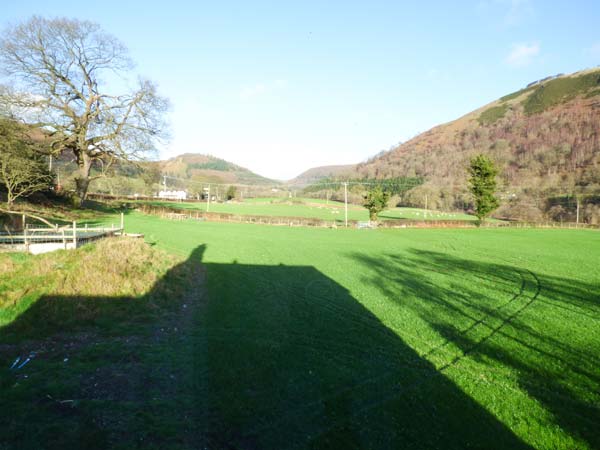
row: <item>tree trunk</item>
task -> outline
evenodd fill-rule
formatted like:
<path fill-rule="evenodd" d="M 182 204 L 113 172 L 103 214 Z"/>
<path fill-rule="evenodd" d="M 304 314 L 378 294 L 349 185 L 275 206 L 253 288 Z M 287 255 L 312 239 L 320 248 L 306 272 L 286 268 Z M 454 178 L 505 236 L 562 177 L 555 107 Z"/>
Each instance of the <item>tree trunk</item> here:
<path fill-rule="evenodd" d="M 14 196 L 10 187 L 7 186 L 7 205 L 9 209 L 13 206 L 14 200 Z"/>
<path fill-rule="evenodd" d="M 87 197 L 87 192 L 90 182 L 89 177 L 83 177 L 79 176 L 75 179 L 76 189 L 76 193 L 75 206 L 83 206 L 84 203 Z"/>
<path fill-rule="evenodd" d="M 77 177 L 75 178 L 76 190 L 76 198 L 75 200 L 76 206 L 82 206 L 86 199 L 90 182 L 90 174 L 92 163 L 91 158 L 87 154 L 83 153 L 77 157 L 78 163 L 79 168 Z"/>

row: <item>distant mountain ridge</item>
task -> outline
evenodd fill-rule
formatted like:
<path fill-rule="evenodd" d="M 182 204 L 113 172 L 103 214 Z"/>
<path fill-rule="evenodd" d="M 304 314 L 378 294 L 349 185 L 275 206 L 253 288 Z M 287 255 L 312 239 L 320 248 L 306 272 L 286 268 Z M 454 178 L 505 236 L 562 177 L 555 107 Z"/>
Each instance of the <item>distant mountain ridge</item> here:
<path fill-rule="evenodd" d="M 299 175 L 292 179 L 287 181 L 288 185 L 300 187 L 306 186 L 317 182 L 324 179 L 336 177 L 342 177 L 353 173 L 356 165 L 352 164 L 346 165 L 333 165 L 314 167 L 303 172 Z"/>
<path fill-rule="evenodd" d="M 207 154 L 185 153 L 157 163 L 160 167 L 162 173 L 170 176 L 202 182 L 223 183 L 257 185 L 272 185 L 281 184 L 281 182 L 261 176 L 253 172 L 248 169 L 222 159 Z"/>
<path fill-rule="evenodd" d="M 281 181 L 270 179 L 257 174 L 244 167 L 210 155 L 191 153 L 186 153 L 165 160 L 129 162 L 123 161 L 116 161 L 105 176 L 95 179 L 91 185 L 90 193 L 97 193 L 115 195 L 156 195 L 158 191 L 164 188 L 164 175 L 171 178 L 167 179 L 169 188 L 178 189 L 184 189 L 194 193 L 202 189 L 202 183 L 225 184 L 255 186 L 269 193 L 271 188 L 282 185 Z M 68 191 L 73 189 L 74 185 L 73 179 L 76 174 L 76 166 L 70 154 L 65 153 L 53 160 L 53 170 L 61 187 Z M 93 166 L 93 175 L 99 175 L 102 166 L 97 165 Z"/>

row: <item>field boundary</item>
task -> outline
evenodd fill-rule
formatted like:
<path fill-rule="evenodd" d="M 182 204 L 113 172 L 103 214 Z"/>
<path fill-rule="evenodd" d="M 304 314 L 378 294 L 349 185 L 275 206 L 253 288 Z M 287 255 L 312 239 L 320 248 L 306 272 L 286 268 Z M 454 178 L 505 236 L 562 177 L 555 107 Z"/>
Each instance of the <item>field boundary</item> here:
<path fill-rule="evenodd" d="M 145 214 L 173 220 L 194 220 L 216 222 L 248 223 L 279 226 L 336 228 L 344 225 L 335 220 L 286 216 L 272 216 L 209 212 L 198 210 L 189 210 L 167 206 L 160 206 L 141 204 L 135 208 Z M 377 228 L 393 229 L 398 228 L 478 228 L 477 221 L 461 220 L 424 220 L 402 219 L 387 219 L 378 222 Z M 600 229 L 600 225 L 567 223 L 543 222 L 487 222 L 479 226 L 486 228 L 533 228 L 578 229 Z M 357 228 L 361 222 L 357 220 L 348 220 L 348 227 Z"/>
<path fill-rule="evenodd" d="M 314 218 L 309 218 L 286 216 L 271 216 L 208 212 L 199 210 L 186 210 L 174 207 L 146 205 L 138 205 L 136 209 L 146 214 L 153 215 L 172 220 L 196 220 L 216 222 L 250 223 L 279 226 L 283 226 L 302 227 L 300 226 L 313 227 L 336 228 L 340 225 L 334 220 L 326 220 Z M 359 221 L 349 221 L 347 222 L 354 227 Z"/>

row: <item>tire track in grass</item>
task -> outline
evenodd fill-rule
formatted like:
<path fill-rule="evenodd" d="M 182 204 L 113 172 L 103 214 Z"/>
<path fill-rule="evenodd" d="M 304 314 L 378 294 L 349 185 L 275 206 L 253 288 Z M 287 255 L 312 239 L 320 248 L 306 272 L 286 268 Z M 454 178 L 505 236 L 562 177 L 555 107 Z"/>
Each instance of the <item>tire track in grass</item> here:
<path fill-rule="evenodd" d="M 349 308 L 340 306 L 329 301 L 329 298 L 315 295 L 308 295 L 308 291 L 311 286 L 311 282 L 306 285 L 304 295 L 301 295 L 298 289 L 290 288 L 284 285 L 265 278 L 259 281 L 268 286 L 268 291 L 278 291 L 277 293 L 284 293 L 287 297 L 290 293 L 295 299 L 311 305 L 318 305 L 320 308 L 337 315 L 341 315 L 345 319 L 351 318 L 356 320 L 349 320 L 355 325 L 375 331 L 378 335 L 387 339 L 398 340 L 398 335 L 388 328 L 382 329 L 380 320 L 375 317 L 366 319 L 364 315 L 352 312 Z M 459 332 L 459 334 L 464 334 L 485 321 L 491 314 L 498 310 L 503 308 L 518 298 L 522 294 L 524 287 L 524 281 L 522 281 L 519 292 L 502 304 L 487 312 L 484 316 L 477 319 L 466 329 Z M 431 353 L 441 347 L 453 341 L 448 340 L 428 352 Z M 245 274 L 246 279 L 257 281 L 256 277 Z M 330 340 L 319 340 L 324 343 L 330 343 Z M 388 352 L 384 352 L 389 356 L 397 356 Z M 302 337 L 306 338 L 305 334 L 299 333 Z M 328 288 L 331 288 L 330 283 L 326 283 Z M 422 342 L 428 342 L 423 339 L 418 339 Z M 293 335 L 289 331 L 288 334 Z"/>
<path fill-rule="evenodd" d="M 375 408 L 395 399 L 399 396 L 403 395 L 417 388 L 422 386 L 436 375 L 440 374 L 455 366 L 476 349 L 492 337 L 503 327 L 511 322 L 537 299 L 541 291 L 542 286 L 536 274 L 528 269 L 525 269 L 533 278 L 535 285 L 533 296 L 526 302 L 501 322 L 497 327 L 493 327 L 490 332 L 483 338 L 475 343 L 470 347 L 462 351 L 459 355 L 440 367 L 430 370 L 428 374 L 414 383 L 406 385 L 397 385 L 393 387 L 394 392 L 377 400 L 365 403 L 360 407 L 351 411 L 350 418 L 352 418 L 356 418 L 369 412 Z M 345 418 L 340 420 L 331 422 L 328 426 L 322 428 L 319 432 L 319 436 L 329 431 L 342 423 L 347 422 L 349 418 Z"/>
<path fill-rule="evenodd" d="M 535 285 L 534 292 L 531 298 L 521 306 L 502 320 L 499 325 L 492 327 L 485 323 L 485 318 L 480 320 L 478 324 L 470 329 L 483 325 L 490 329 L 489 333 L 469 347 L 460 352 L 460 354 L 438 367 L 430 368 L 425 367 L 425 372 L 419 380 L 405 385 L 397 384 L 383 396 L 375 400 L 363 402 L 361 406 L 354 409 L 350 417 L 354 418 L 367 413 L 373 409 L 394 399 L 422 385 L 437 375 L 456 365 L 480 346 L 492 337 L 503 327 L 512 321 L 536 300 L 541 290 L 541 284 L 537 276 L 530 270 L 525 271 L 533 277 L 529 282 Z M 382 380 L 396 374 L 398 372 L 389 372 L 384 375 L 361 381 L 360 383 L 345 387 L 319 399 L 302 405 L 291 412 L 275 420 L 247 431 L 244 435 L 250 436 L 271 430 L 286 423 L 295 422 L 294 419 L 310 416 L 312 412 L 318 409 L 323 403 L 367 385 L 380 384 Z M 331 422 L 325 427 L 319 430 L 319 435 L 324 433 L 349 419 L 345 418 L 340 420 Z M 526 289 L 527 281 L 524 282 L 525 287 L 502 306 L 508 306 L 522 297 Z M 404 364 L 403 367 L 410 367 L 410 364 Z M 423 361 L 424 365 L 432 363 Z M 491 312 L 486 317 L 491 317 Z M 412 367 L 416 369 L 424 367 Z"/>
<path fill-rule="evenodd" d="M 341 314 L 346 320 L 348 316 L 354 316 L 357 320 L 352 321 L 357 325 L 364 326 L 368 320 L 374 325 L 367 327 L 377 332 L 376 334 L 394 341 L 400 337 L 388 327 L 382 328 L 382 323 L 376 316 L 367 318 L 355 313 L 350 312 L 348 308 L 339 306 L 327 301 L 327 299 L 313 295 L 310 296 L 306 295 L 299 299 L 308 304 L 318 304 L 322 308 L 336 314 Z M 506 301 L 487 311 L 481 317 L 477 318 L 467 316 L 474 322 L 465 329 L 457 332 L 458 335 L 464 335 L 482 324 L 494 314 L 508 306 L 519 299 L 523 294 L 526 282 L 523 276 L 517 270 L 513 271 L 518 274 L 521 279 L 519 291 Z M 455 341 L 447 339 L 440 344 L 424 353 L 418 356 L 422 358 L 426 358 L 435 352 L 445 347 Z M 415 338 L 423 343 L 427 343 L 427 340 L 411 334 L 411 337 Z M 308 298 L 312 299 L 309 302 Z"/>
<path fill-rule="evenodd" d="M 362 328 L 367 328 L 373 331 L 378 335 L 387 339 L 398 339 L 397 335 L 387 328 L 388 332 L 382 332 L 381 323 L 375 316 L 370 320 L 366 320 L 362 314 L 355 313 L 350 309 L 331 302 L 324 295 L 307 295 L 312 283 L 305 285 L 303 296 L 298 289 L 264 279 L 260 281 L 270 290 L 278 291 L 310 305 L 317 305 L 328 312 L 339 315 Z M 408 390 L 413 389 L 425 382 L 438 372 L 442 372 L 455 365 L 462 359 L 492 336 L 502 327 L 520 313 L 521 309 L 511 314 L 497 327 L 472 346 L 436 369 L 427 375 L 427 367 L 422 365 L 418 367 L 407 361 L 402 362 L 401 367 L 425 370 L 424 375 L 419 382 L 411 383 L 375 402 L 366 403 L 356 411 L 356 415 L 366 412 L 380 404 L 384 403 Z M 249 436 L 261 431 L 266 431 L 299 416 L 305 409 L 320 405 L 325 401 L 361 387 L 378 383 L 383 379 L 396 375 L 398 371 L 389 371 L 383 375 L 377 376 L 346 387 L 327 396 L 322 396 L 316 401 L 307 403 L 276 421 L 254 427 L 245 434 Z M 294 336 L 303 338 L 304 342 L 288 342 L 288 344 L 300 346 L 309 351 L 313 351 L 319 354 L 327 353 L 341 355 L 331 347 L 347 351 L 362 350 L 355 346 L 333 345 L 331 340 L 323 339 L 306 339 L 306 335 L 299 333 L 292 333 L 288 331 L 282 336 Z M 505 302 L 488 311 L 465 329 L 460 331 L 458 335 L 463 335 L 483 325 L 490 328 L 486 322 L 494 313 L 505 308 L 521 298 L 525 290 L 526 281 L 521 272 L 515 270 L 521 279 L 520 290 Z M 420 357 L 426 357 L 444 348 L 452 342 L 450 339 L 431 349 Z M 251 339 L 259 339 L 263 342 L 277 345 L 279 341 L 256 335 L 252 336 L 244 330 L 247 337 Z M 377 352 L 384 356 L 395 358 L 399 356 L 386 352 Z M 226 330 L 222 330 L 226 333 L 222 336 L 225 341 L 231 337 Z M 527 306 L 537 297 L 537 293 L 532 300 L 525 305 Z M 323 346 L 330 347 L 325 350 Z M 353 360 L 349 355 L 348 360 Z"/>
<path fill-rule="evenodd" d="M 387 339 L 394 340 L 399 337 L 393 330 L 387 327 L 383 328 L 380 320 L 376 316 L 370 317 L 365 317 L 364 314 L 354 312 L 351 308 L 338 305 L 330 301 L 330 298 L 312 293 L 309 296 L 309 290 L 314 282 L 326 284 L 328 288 L 334 291 L 331 287 L 332 283 L 324 283 L 317 280 L 313 280 L 305 285 L 303 296 L 298 288 L 291 287 L 291 288 L 275 281 L 261 277 L 261 279 L 245 274 L 245 278 L 249 281 L 258 281 L 264 285 L 270 286 L 265 290 L 276 291 L 283 293 L 289 298 L 290 294 L 296 300 L 312 306 L 316 305 L 321 309 L 334 314 L 339 315 L 344 318 L 347 322 L 351 322 L 360 327 L 367 328 L 372 331 L 377 335 Z M 522 280 L 519 292 L 505 302 L 488 311 L 482 316 L 478 318 L 469 317 L 473 322 L 467 329 L 459 331 L 458 334 L 462 335 L 470 331 L 482 323 L 492 314 L 505 307 L 509 304 L 517 300 L 523 292 L 525 282 L 521 274 L 515 270 Z M 432 352 L 447 345 L 454 341 L 446 340 L 428 352 Z M 416 335 L 411 334 L 411 337 L 423 343 L 427 343 L 428 341 Z M 420 356 L 427 356 L 428 354 Z"/>
<path fill-rule="evenodd" d="M 315 295 L 306 295 L 302 296 L 292 288 L 284 288 L 280 283 L 275 283 L 270 280 L 264 280 L 269 284 L 279 289 L 279 293 L 285 291 L 286 295 L 290 294 L 297 300 L 303 301 L 308 304 L 318 304 L 319 307 L 337 315 L 341 315 L 347 322 L 349 316 L 358 319 L 350 321 L 362 328 L 368 328 L 384 339 L 394 341 L 398 339 L 397 335 L 388 328 L 382 328 L 381 323 L 378 319 L 360 320 L 357 314 L 350 312 L 348 308 L 338 306 L 330 302 L 324 297 L 319 297 Z M 297 338 L 296 342 L 286 342 L 287 345 L 296 345 L 308 350 L 312 344 L 314 352 L 321 352 L 327 347 L 350 352 L 354 355 L 365 348 L 361 346 L 343 343 L 339 340 L 324 339 L 291 330 L 276 332 L 269 330 L 270 335 L 276 334 L 282 338 L 289 337 Z M 211 327 L 210 331 L 220 331 L 219 338 L 226 343 L 228 333 L 235 335 L 236 339 L 242 337 L 259 340 L 263 342 L 270 342 L 274 345 L 279 345 L 281 340 L 272 340 L 260 330 L 249 330 L 244 328 L 230 327 L 218 328 Z M 466 330 L 462 330 L 459 334 L 465 334 L 481 324 L 492 314 L 516 300 L 523 293 L 525 282 L 521 275 L 522 281 L 519 292 L 507 301 L 488 312 L 482 317 L 474 321 Z M 438 346 L 424 354 L 419 355 L 420 360 L 425 358 L 454 341 L 448 339 Z M 401 354 L 384 350 L 380 350 L 375 352 L 380 356 L 396 360 Z M 374 378 L 379 379 L 388 377 L 390 373 L 385 373 Z M 368 383 L 376 379 L 361 381 L 361 383 Z M 309 291 L 310 283 L 306 287 L 305 292 Z M 314 300 L 307 301 L 309 297 Z M 405 361 L 406 366 L 411 365 Z M 421 339 L 422 343 L 426 341 Z"/>
<path fill-rule="evenodd" d="M 525 291 L 526 281 L 520 272 L 515 269 L 514 272 L 518 274 L 521 279 L 521 284 L 518 292 L 506 302 L 496 307 L 489 311 L 483 316 L 465 329 L 458 332 L 457 335 L 464 336 L 471 331 L 480 325 L 484 324 L 485 320 L 491 317 L 491 315 L 503 309 L 521 298 Z M 426 359 L 433 355 L 437 351 L 442 349 L 455 341 L 447 339 L 445 341 L 437 346 L 418 356 Z"/>
<path fill-rule="evenodd" d="M 501 322 L 497 327 L 493 327 L 490 333 L 485 336 L 469 348 L 465 350 L 458 356 L 451 361 L 436 369 L 441 372 L 455 364 L 473 351 L 482 344 L 486 342 L 500 331 L 500 329 L 511 322 L 537 299 L 541 291 L 542 286 L 540 281 L 536 274 L 530 270 L 526 269 L 524 270 L 533 277 L 535 285 L 535 292 L 532 298 L 503 320 Z"/>

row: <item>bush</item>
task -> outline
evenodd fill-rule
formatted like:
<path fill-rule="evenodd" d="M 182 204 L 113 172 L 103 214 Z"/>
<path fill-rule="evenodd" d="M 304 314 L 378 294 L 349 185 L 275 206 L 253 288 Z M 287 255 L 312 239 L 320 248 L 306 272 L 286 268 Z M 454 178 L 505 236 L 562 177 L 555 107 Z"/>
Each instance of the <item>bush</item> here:
<path fill-rule="evenodd" d="M 504 117 L 508 109 L 508 104 L 502 104 L 502 105 L 494 107 L 489 108 L 481 113 L 477 120 L 482 125 L 489 125 L 494 123 L 500 119 Z"/>
<path fill-rule="evenodd" d="M 381 186 L 377 186 L 368 191 L 364 197 L 364 201 L 363 205 L 368 209 L 371 221 L 377 221 L 377 214 L 386 209 L 390 197 L 390 193 L 382 189 Z"/>

